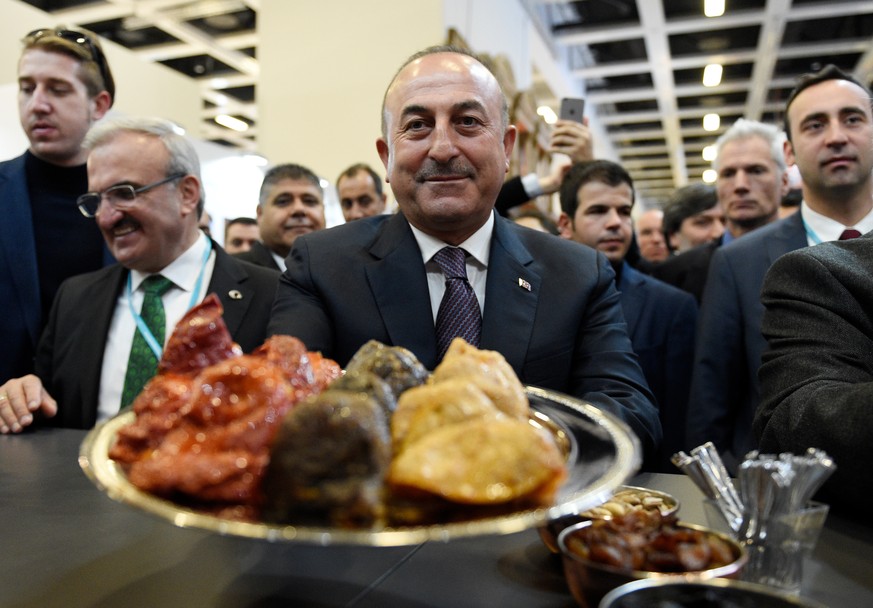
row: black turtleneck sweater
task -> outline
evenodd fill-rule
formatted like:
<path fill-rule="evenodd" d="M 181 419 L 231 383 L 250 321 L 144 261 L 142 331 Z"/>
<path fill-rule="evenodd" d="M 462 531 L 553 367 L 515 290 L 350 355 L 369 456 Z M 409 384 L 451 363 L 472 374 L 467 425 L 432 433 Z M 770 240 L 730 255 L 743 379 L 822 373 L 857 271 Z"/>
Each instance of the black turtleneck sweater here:
<path fill-rule="evenodd" d="M 87 179 L 86 166 L 62 167 L 41 160 L 28 151 L 25 157 L 25 168 L 31 207 L 44 324 L 58 288 L 63 280 L 74 275 L 99 269 L 104 265 L 104 241 L 94 219 L 82 216 L 75 203 L 77 197 L 87 191 Z"/>

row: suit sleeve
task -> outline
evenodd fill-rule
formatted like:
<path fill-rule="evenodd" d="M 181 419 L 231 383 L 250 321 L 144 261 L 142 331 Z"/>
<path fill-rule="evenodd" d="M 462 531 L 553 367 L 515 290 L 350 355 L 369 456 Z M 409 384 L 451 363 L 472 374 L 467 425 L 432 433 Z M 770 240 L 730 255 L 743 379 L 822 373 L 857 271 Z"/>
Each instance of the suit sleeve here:
<path fill-rule="evenodd" d="M 763 330 L 770 348 L 764 355 L 759 374 L 762 400 L 754 421 L 753 431 L 760 441 L 760 451 L 779 453 L 785 451 L 801 453 L 810 447 L 821 448 L 834 458 L 838 469 L 824 488 L 832 502 L 857 507 L 867 504 L 867 494 L 873 482 L 873 363 L 873 284 L 869 270 L 856 257 L 834 268 L 808 253 L 826 245 L 785 255 L 776 261 L 766 276 L 762 296 L 765 307 Z"/>
<path fill-rule="evenodd" d="M 740 305 L 735 275 L 723 250 L 719 249 L 712 258 L 700 311 L 688 415 L 687 438 L 689 449 L 711 440 L 722 455 L 729 452 L 733 444 L 733 432 L 736 425 L 734 405 L 739 403 L 747 393 Z M 745 454 L 734 454 L 726 459 L 741 458 Z"/>
<path fill-rule="evenodd" d="M 267 331 L 268 336 L 280 334 L 297 337 L 312 351 L 318 351 L 329 357 L 333 357 L 335 340 L 333 324 L 325 307 L 326 299 L 320 297 L 312 277 L 308 244 L 298 239 L 287 260 L 287 269 L 280 277 Z"/>
<path fill-rule="evenodd" d="M 531 198 L 525 190 L 520 176 L 515 176 L 504 182 L 495 203 L 495 208 L 500 215 L 506 216 L 510 209 L 528 202 Z"/>

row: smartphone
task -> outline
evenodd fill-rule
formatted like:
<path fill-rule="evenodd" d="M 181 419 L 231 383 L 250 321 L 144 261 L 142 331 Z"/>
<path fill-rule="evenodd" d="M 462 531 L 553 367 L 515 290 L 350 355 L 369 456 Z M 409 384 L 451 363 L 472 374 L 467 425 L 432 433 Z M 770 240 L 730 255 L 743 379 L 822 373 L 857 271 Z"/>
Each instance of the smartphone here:
<path fill-rule="evenodd" d="M 578 122 L 582 122 L 584 113 L 585 100 L 580 98 L 562 98 L 560 106 L 560 119 L 565 120 L 570 120 Z"/>

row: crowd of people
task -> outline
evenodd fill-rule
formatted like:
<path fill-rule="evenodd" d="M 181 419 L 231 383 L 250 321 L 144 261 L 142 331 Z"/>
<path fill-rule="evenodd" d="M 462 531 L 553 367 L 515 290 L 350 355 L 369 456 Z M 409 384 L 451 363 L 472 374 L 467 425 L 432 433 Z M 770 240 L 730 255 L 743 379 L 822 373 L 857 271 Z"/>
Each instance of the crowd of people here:
<path fill-rule="evenodd" d="M 677 189 L 662 208 L 637 209 L 633 180 L 620 163 L 594 158 L 587 121 L 557 121 L 547 151 L 561 155 L 549 173 L 507 177 L 517 132 L 509 120 L 506 96 L 485 62 L 466 50 L 445 46 L 427 48 L 404 61 L 386 88 L 377 147 L 398 211 L 390 212 L 382 176 L 370 166 L 354 162 L 334 182 L 345 223 L 326 230 L 323 187 L 316 172 L 298 163 L 279 164 L 266 171 L 254 217 L 226 221 L 222 248 L 212 237 L 196 151 L 166 120 L 133 117 L 102 119 L 114 102 L 114 79 L 97 37 L 85 32 L 46 28 L 26 35 L 18 66 L 20 120 L 30 144 L 24 155 L 0 164 L 0 196 L 7 208 L 0 245 L 0 339 L 0 433 L 15 433 L 44 424 L 86 429 L 124 408 L 156 369 L 169 328 L 210 292 L 219 296 L 230 333 L 246 352 L 273 334 L 290 334 L 343 365 L 369 339 L 405 346 L 430 369 L 441 359 L 444 320 L 463 315 L 464 329 L 450 329 L 480 347 L 501 352 L 523 382 L 571 394 L 623 419 L 642 442 L 645 469 L 672 472 L 671 454 L 712 440 L 733 472 L 749 450 L 801 451 L 814 446 L 837 456 L 840 471 L 824 489 L 839 502 L 858 498 L 851 484 L 871 476 L 861 464 L 873 445 L 873 316 L 873 114 L 868 87 L 833 66 L 801 78 L 786 103 L 784 126 L 739 119 L 716 141 L 715 184 L 693 183 Z M 555 194 L 561 210 L 554 215 L 528 201 Z M 788 191 L 790 166 L 800 170 L 801 193 Z"/>

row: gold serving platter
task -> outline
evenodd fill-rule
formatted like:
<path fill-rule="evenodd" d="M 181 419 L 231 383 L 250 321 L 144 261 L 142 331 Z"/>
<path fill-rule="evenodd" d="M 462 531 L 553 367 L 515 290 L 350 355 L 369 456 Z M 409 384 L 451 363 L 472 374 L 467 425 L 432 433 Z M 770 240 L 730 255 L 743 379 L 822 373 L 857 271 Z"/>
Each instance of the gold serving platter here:
<path fill-rule="evenodd" d="M 324 545 L 335 544 L 372 546 L 398 546 L 419 544 L 426 541 L 442 541 L 475 536 L 509 534 L 540 526 L 550 520 L 576 513 L 605 502 L 640 466 L 641 452 L 639 441 L 627 425 L 612 415 L 582 401 L 562 394 L 528 386 L 526 392 L 532 408 L 531 424 L 543 427 L 553 434 L 567 458 L 569 476 L 558 492 L 554 506 L 514 512 L 506 515 L 433 525 L 368 529 L 346 529 L 273 524 L 227 519 L 186 507 L 139 490 L 128 481 L 123 469 L 107 456 L 119 429 L 133 421 L 134 412 L 126 411 L 100 424 L 88 433 L 80 447 L 79 464 L 92 482 L 112 499 L 147 512 L 180 527 L 201 529 L 221 534 L 271 541 Z"/>

